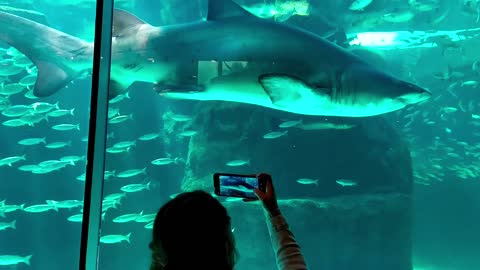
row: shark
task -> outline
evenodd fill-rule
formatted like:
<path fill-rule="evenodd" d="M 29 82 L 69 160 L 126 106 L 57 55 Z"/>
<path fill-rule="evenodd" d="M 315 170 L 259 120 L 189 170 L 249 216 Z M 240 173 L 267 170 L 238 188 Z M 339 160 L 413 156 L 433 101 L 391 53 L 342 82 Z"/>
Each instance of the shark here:
<path fill-rule="evenodd" d="M 357 117 L 373 116 L 395 111 L 430 98 L 431 94 L 428 90 L 389 74 L 369 64 L 354 54 L 309 31 L 271 20 L 256 17 L 231 0 L 209 0 L 207 18 L 194 22 L 162 26 L 153 26 L 125 10 L 115 9 L 112 24 L 111 71 L 109 94 L 110 98 L 126 92 L 131 85 L 138 81 L 152 83 L 159 95 L 172 99 L 213 100 L 246 103 L 297 114 L 330 116 Z M 94 44 L 33 21 L 0 11 L 0 39 L 22 52 L 37 66 L 38 74 L 33 91 L 36 96 L 43 97 L 53 95 L 73 80 L 89 74 L 92 69 Z"/>

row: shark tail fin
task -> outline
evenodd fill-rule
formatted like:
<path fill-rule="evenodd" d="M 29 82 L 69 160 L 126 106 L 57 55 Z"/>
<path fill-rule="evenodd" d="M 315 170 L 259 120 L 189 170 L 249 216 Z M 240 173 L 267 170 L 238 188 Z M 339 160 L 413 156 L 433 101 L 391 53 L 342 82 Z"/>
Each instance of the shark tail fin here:
<path fill-rule="evenodd" d="M 40 97 L 50 96 L 65 86 L 81 72 L 73 68 L 73 63 L 83 61 L 90 61 L 93 50 L 93 44 L 87 42 L 33 21 L 5 12 L 0 12 L 0 40 L 15 48 L 27 56 L 36 66 L 38 70 L 37 80 L 33 92 L 35 96 Z"/>

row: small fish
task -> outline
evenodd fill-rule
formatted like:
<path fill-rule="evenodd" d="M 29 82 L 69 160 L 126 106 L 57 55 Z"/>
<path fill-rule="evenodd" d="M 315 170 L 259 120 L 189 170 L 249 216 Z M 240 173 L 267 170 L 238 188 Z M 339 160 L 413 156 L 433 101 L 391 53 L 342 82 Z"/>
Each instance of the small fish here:
<path fill-rule="evenodd" d="M 40 144 L 41 143 L 46 144 L 46 138 L 44 137 L 42 138 L 29 138 L 18 141 L 17 143 L 21 145 L 25 145 L 27 146 Z"/>
<path fill-rule="evenodd" d="M 338 179 L 340 180 L 336 180 L 336 184 L 337 183 L 343 187 L 348 186 L 356 186 L 358 183 L 352 180 L 344 179 Z"/>
<path fill-rule="evenodd" d="M 18 170 L 25 171 L 30 171 L 30 172 L 32 171 L 41 168 L 37 165 L 24 165 L 19 167 L 18 166 Z"/>
<path fill-rule="evenodd" d="M 59 103 L 57 102 L 54 104 L 52 104 L 44 102 L 35 102 L 37 103 L 33 103 L 31 106 L 35 111 L 37 113 L 45 113 L 49 112 L 54 109 L 59 110 Z"/>
<path fill-rule="evenodd" d="M 471 80 L 469 81 L 462 82 L 461 86 L 464 87 L 462 86 L 466 86 L 477 87 L 479 83 L 478 81 Z"/>
<path fill-rule="evenodd" d="M 453 113 L 458 111 L 458 109 L 454 107 L 446 107 L 442 108 L 442 111 L 446 113 Z"/>
<path fill-rule="evenodd" d="M 19 210 L 23 210 L 25 205 L 26 204 L 16 205 L 6 205 L 4 199 L 3 204 L 0 201 L 0 212 L 7 213 L 13 212 Z"/>
<path fill-rule="evenodd" d="M 42 161 L 42 162 L 38 164 L 38 166 L 43 167 L 47 167 L 53 164 L 55 164 L 59 162 L 58 160 L 45 160 L 47 161 Z"/>
<path fill-rule="evenodd" d="M 58 208 L 69 209 L 77 207 L 82 207 L 83 205 L 83 201 L 75 200 L 68 200 L 60 201 L 50 200 L 46 200 L 47 204 L 54 206 Z"/>
<path fill-rule="evenodd" d="M 437 3 L 422 3 L 418 2 L 415 0 L 410 0 L 409 3 L 411 7 L 417 11 L 422 12 L 426 12 L 434 10 L 440 8 L 436 0 L 435 2 Z"/>
<path fill-rule="evenodd" d="M 13 84 L 8 84 L 1 86 L 0 87 L 0 94 L 7 96 L 9 96 L 17 94 L 21 92 L 25 89 L 26 89 L 25 86 L 21 85 L 17 83 L 11 83 Z"/>
<path fill-rule="evenodd" d="M 146 174 L 146 168 L 142 168 L 144 169 L 132 169 L 121 172 L 116 175 L 116 177 L 121 178 L 126 178 L 135 176 L 141 174 Z"/>
<path fill-rule="evenodd" d="M 125 99 L 126 98 L 130 99 L 129 92 L 124 93 L 126 94 L 122 94 L 118 95 L 114 98 L 109 100 L 109 104 L 112 104 L 117 103 Z"/>
<path fill-rule="evenodd" d="M 22 160 L 26 160 L 26 155 L 21 155 L 23 156 L 17 156 L 9 157 L 1 159 L 0 160 L 0 166 L 8 165 L 9 166 L 13 166 L 11 165 Z"/>
<path fill-rule="evenodd" d="M 435 163 L 432 167 L 439 170 L 440 170 L 444 168 L 440 165 L 436 164 Z"/>
<path fill-rule="evenodd" d="M 71 146 L 72 141 L 68 141 L 66 142 L 53 142 L 45 145 L 46 148 L 55 149 L 62 148 L 67 146 Z"/>
<path fill-rule="evenodd" d="M 0 266 L 11 265 L 16 265 L 22 263 L 26 264 L 26 265 L 30 266 L 30 260 L 32 256 L 32 255 L 25 256 L 25 257 L 14 255 L 0 255 Z"/>
<path fill-rule="evenodd" d="M 132 184 L 126 185 L 120 188 L 121 191 L 127 192 L 129 193 L 134 192 L 138 192 L 144 190 L 150 190 L 151 181 L 147 182 L 149 183 L 143 184 Z"/>
<path fill-rule="evenodd" d="M 112 177 L 115 177 L 116 176 L 116 172 L 115 170 L 111 171 L 109 171 L 105 170 L 104 173 L 104 180 L 108 180 Z"/>
<path fill-rule="evenodd" d="M 284 136 L 289 132 L 287 131 L 280 132 L 274 131 L 272 132 L 270 132 L 264 135 L 263 136 L 264 139 L 274 139 Z"/>
<path fill-rule="evenodd" d="M 67 131 L 77 129 L 75 130 L 80 130 L 79 124 L 60 124 L 50 127 L 55 130 L 62 131 Z"/>
<path fill-rule="evenodd" d="M 248 160 L 233 160 L 228 162 L 225 164 L 228 166 L 236 167 L 234 166 L 240 166 L 249 165 L 250 163 L 250 161 Z"/>
<path fill-rule="evenodd" d="M 75 214 L 77 215 L 73 215 L 67 218 L 68 221 L 75 222 L 82 222 L 83 218 L 83 214 Z"/>
<path fill-rule="evenodd" d="M 111 147 L 106 149 L 106 152 L 114 154 L 118 153 L 129 152 L 131 148 L 130 147 L 126 148 L 121 148 Z"/>
<path fill-rule="evenodd" d="M 173 159 L 168 157 L 166 158 L 159 158 L 152 161 L 151 160 L 151 164 L 156 165 L 167 165 L 173 163 L 177 164 L 181 159 L 177 157 L 178 158 Z"/>
<path fill-rule="evenodd" d="M 112 146 L 115 148 L 128 148 L 134 146 L 136 146 L 136 141 L 123 141 L 116 143 Z"/>
<path fill-rule="evenodd" d="M 158 133 L 147 133 L 149 134 L 145 134 L 139 137 L 138 140 L 145 141 L 153 140 L 159 137 L 161 135 Z"/>
<path fill-rule="evenodd" d="M 84 156 L 65 156 L 60 158 L 60 161 L 63 161 L 71 163 L 75 164 L 73 163 L 80 161 L 84 161 L 86 157 Z"/>
<path fill-rule="evenodd" d="M 2 111 L 2 115 L 9 117 L 19 117 L 31 112 L 32 108 L 30 106 L 24 105 L 13 105 L 15 106 L 11 106 L 6 109 Z"/>
<path fill-rule="evenodd" d="M 145 229 L 153 229 L 154 222 L 153 221 L 149 223 L 144 226 Z"/>
<path fill-rule="evenodd" d="M 125 241 L 129 243 L 130 245 L 130 239 L 131 233 L 126 234 L 128 235 L 107 235 L 100 237 L 100 242 L 103 243 L 109 244 L 118 243 Z"/>
<path fill-rule="evenodd" d="M 32 170 L 31 173 L 36 174 L 44 174 L 52 172 L 53 170 L 46 168 L 39 168 Z"/>
<path fill-rule="evenodd" d="M 154 213 L 150 214 L 145 214 L 140 217 L 136 219 L 135 218 L 135 222 L 144 223 L 146 223 L 154 221 L 155 217 L 156 217 L 157 213 Z"/>
<path fill-rule="evenodd" d="M 480 120 L 480 115 L 474 114 L 471 115 L 472 119 Z"/>
<path fill-rule="evenodd" d="M 67 115 L 71 115 L 74 116 L 74 110 L 75 110 L 74 108 L 70 110 L 60 109 L 53 111 L 47 113 L 47 116 L 52 117 L 59 117 Z"/>
<path fill-rule="evenodd" d="M 190 137 L 195 135 L 199 132 L 192 130 L 186 130 L 178 134 L 179 136 L 184 137 Z"/>
<path fill-rule="evenodd" d="M 9 228 L 14 229 L 16 229 L 16 220 L 14 220 L 10 222 L 0 222 L 0 231 L 3 230 L 5 230 Z"/>
<path fill-rule="evenodd" d="M 40 204 L 38 205 L 34 205 L 24 208 L 24 211 L 27 212 L 37 213 L 42 212 L 46 212 L 50 210 L 54 210 L 58 212 L 58 208 L 56 206 L 47 204 Z"/>
<path fill-rule="evenodd" d="M 316 179 L 302 178 L 301 178 L 296 181 L 299 183 L 305 185 L 310 185 L 314 184 L 314 185 L 318 186 L 318 181 L 320 180 Z"/>
<path fill-rule="evenodd" d="M 40 122 L 43 120 L 44 120 L 48 121 L 48 117 L 46 115 L 33 113 L 29 113 L 27 114 L 26 114 L 21 117 L 20 116 L 20 120 L 24 122 L 28 125 L 31 126 L 35 126 L 33 125 Z"/>
<path fill-rule="evenodd" d="M 126 196 L 126 193 L 113 193 L 111 194 L 110 194 L 104 197 L 104 200 L 109 201 L 115 201 L 120 199 Z"/>
<path fill-rule="evenodd" d="M 13 120 L 8 120 L 3 122 L 2 125 L 12 127 L 17 127 L 29 125 L 29 123 L 20 119 L 11 119 Z"/>
<path fill-rule="evenodd" d="M 177 122 L 186 122 L 192 120 L 192 117 L 187 115 L 179 114 L 173 114 L 169 116 L 171 117 L 170 118 Z"/>
<path fill-rule="evenodd" d="M 287 128 L 294 127 L 302 123 L 302 120 L 299 120 L 295 121 L 287 121 L 280 124 L 279 125 L 278 127 L 281 128 Z"/>
<path fill-rule="evenodd" d="M 129 114 L 131 115 L 119 115 L 112 118 L 108 120 L 108 123 L 112 124 L 116 124 L 124 122 L 130 119 L 133 119 L 133 114 Z"/>
<path fill-rule="evenodd" d="M 143 210 L 139 213 L 127 214 L 119 216 L 113 219 L 112 221 L 118 223 L 124 223 L 132 221 L 134 221 L 143 215 Z"/>

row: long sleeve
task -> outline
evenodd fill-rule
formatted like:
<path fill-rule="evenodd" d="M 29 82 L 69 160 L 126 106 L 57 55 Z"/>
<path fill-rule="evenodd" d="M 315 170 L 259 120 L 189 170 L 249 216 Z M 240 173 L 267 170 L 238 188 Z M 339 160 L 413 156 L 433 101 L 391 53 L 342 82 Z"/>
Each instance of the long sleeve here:
<path fill-rule="evenodd" d="M 267 223 L 273 249 L 275 253 L 276 258 L 277 266 L 279 270 L 306 270 L 307 268 L 304 258 L 301 252 L 300 248 L 295 239 L 292 232 L 291 232 L 285 219 L 279 212 L 271 216 L 267 212 L 266 215 Z"/>

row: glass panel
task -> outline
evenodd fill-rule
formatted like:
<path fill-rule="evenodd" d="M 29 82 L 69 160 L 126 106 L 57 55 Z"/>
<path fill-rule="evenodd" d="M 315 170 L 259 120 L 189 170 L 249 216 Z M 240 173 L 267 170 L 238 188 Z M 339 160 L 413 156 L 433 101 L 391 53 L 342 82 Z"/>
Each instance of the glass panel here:
<path fill-rule="evenodd" d="M 0 123 L 1 139 L 0 146 L 0 265 L 6 269 L 77 269 L 79 262 L 79 251 L 82 221 L 82 211 L 84 193 L 85 161 L 91 89 L 90 71 L 93 52 L 93 35 L 95 11 L 95 1 L 84 1 L 86 6 L 75 6 L 67 1 L 3 1 L 0 6 Z"/>
<path fill-rule="evenodd" d="M 478 129 L 480 118 L 480 102 L 478 92 L 478 6 L 469 1 L 305 1 L 301 0 L 253 1 L 239 0 L 169 1 L 139 0 L 135 2 L 116 1 L 121 10 L 115 12 L 105 179 L 99 269 L 148 268 L 151 261 L 148 245 L 152 237 L 152 222 L 159 207 L 180 192 L 198 189 L 213 193 L 213 174 L 217 172 L 249 174 L 265 171 L 272 174 L 280 206 L 300 246 L 310 269 L 477 269 L 480 265 L 475 255 L 480 250 L 478 205 L 479 199 Z M 276 264 L 261 205 L 218 196 L 232 218 L 232 229 L 240 256 L 235 269 L 274 269 Z M 197 231 L 201 218 L 188 228 Z"/>

